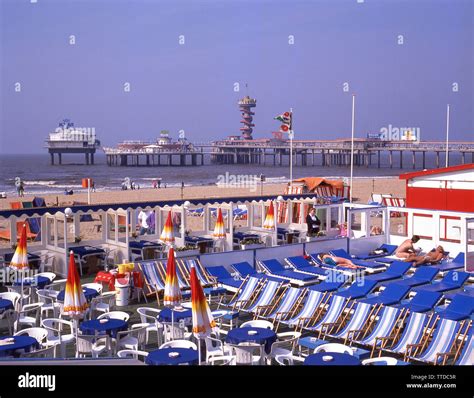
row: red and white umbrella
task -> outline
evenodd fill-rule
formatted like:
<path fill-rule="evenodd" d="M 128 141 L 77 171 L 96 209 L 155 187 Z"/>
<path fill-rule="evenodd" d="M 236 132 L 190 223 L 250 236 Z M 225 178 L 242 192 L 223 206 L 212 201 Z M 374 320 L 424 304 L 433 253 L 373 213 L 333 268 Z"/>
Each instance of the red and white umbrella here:
<path fill-rule="evenodd" d="M 226 238 L 226 234 L 225 227 L 222 214 L 221 208 L 218 208 L 217 220 L 215 226 L 212 236 L 213 238 L 217 240 L 221 240 Z"/>
<path fill-rule="evenodd" d="M 76 265 L 73 251 L 70 251 L 67 279 L 65 289 L 63 313 L 73 318 L 79 318 L 83 316 L 89 306 L 85 297 Z"/>
<path fill-rule="evenodd" d="M 275 228 L 275 219 L 273 202 L 270 202 L 269 208 L 265 219 L 264 221 L 263 228 L 269 230 L 271 230 Z"/>
<path fill-rule="evenodd" d="M 164 306 L 179 306 L 182 298 L 176 271 L 176 265 L 174 253 L 174 249 L 171 247 L 168 252 L 168 257 L 166 267 L 166 275 L 164 293 Z"/>
<path fill-rule="evenodd" d="M 28 270 L 29 266 L 28 258 L 27 245 L 26 224 L 24 224 L 21 232 L 20 239 L 10 263 L 10 267 L 18 271 Z"/>
<path fill-rule="evenodd" d="M 172 216 L 171 211 L 169 211 L 166 221 L 159 239 L 162 242 L 167 245 L 172 245 L 175 241 L 174 235 L 173 232 L 173 225 L 171 216 Z"/>

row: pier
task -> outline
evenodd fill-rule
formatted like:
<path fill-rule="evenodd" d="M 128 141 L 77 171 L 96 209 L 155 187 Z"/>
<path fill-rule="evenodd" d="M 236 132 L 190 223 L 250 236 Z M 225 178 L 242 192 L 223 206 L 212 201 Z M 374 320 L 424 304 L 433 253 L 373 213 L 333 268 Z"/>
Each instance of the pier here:
<path fill-rule="evenodd" d="M 145 150 L 138 149 L 136 150 L 122 150 L 114 148 L 103 148 L 106 155 L 106 161 L 108 166 L 128 166 L 141 167 L 188 166 L 200 166 L 204 165 L 204 159 L 205 153 L 203 148 L 200 150 L 176 151 L 158 151 L 152 152 Z"/>

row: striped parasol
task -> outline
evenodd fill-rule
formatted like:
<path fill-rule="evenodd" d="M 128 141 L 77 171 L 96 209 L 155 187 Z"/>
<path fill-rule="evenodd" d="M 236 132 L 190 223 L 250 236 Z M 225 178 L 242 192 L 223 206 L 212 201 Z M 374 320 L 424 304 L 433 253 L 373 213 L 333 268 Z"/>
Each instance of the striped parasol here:
<path fill-rule="evenodd" d="M 164 293 L 164 306 L 178 306 L 181 301 L 181 293 L 177 276 L 176 271 L 176 265 L 174 253 L 174 249 L 171 247 L 168 252 L 168 257 L 166 267 L 166 275 Z"/>
<path fill-rule="evenodd" d="M 167 245 L 172 245 L 175 241 L 173 233 L 173 227 L 171 215 L 171 210 L 170 210 L 167 217 L 166 221 L 159 239 L 162 242 Z"/>
<path fill-rule="evenodd" d="M 21 232 L 20 239 L 10 263 L 10 267 L 18 271 L 28 270 L 29 266 L 27 248 L 26 224 L 24 224 Z"/>
<path fill-rule="evenodd" d="M 63 313 L 73 318 L 79 318 L 84 315 L 85 312 L 89 306 L 85 298 L 78 271 L 76 265 L 73 251 L 70 251 L 69 265 L 65 289 Z"/>
<path fill-rule="evenodd" d="M 224 239 L 226 238 L 226 234 L 225 229 L 223 218 L 221 208 L 218 208 L 217 220 L 215 226 L 212 236 L 213 238 L 217 240 Z"/>
<path fill-rule="evenodd" d="M 214 320 L 204 294 L 203 289 L 198 279 L 194 265 L 191 265 L 191 274 L 190 278 L 191 286 L 192 316 L 193 327 L 192 330 L 196 338 L 202 338 L 208 336 L 212 331 L 217 330 L 216 323 Z"/>
<path fill-rule="evenodd" d="M 274 209 L 273 202 L 270 202 L 269 208 L 265 219 L 264 221 L 263 228 L 269 230 L 271 230 L 275 228 L 275 222 Z"/>

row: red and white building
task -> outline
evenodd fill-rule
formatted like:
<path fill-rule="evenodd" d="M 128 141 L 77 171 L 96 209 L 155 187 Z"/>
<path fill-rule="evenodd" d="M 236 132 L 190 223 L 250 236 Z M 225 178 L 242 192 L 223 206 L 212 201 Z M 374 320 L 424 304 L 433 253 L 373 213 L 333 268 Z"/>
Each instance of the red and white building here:
<path fill-rule="evenodd" d="M 406 180 L 406 206 L 412 208 L 455 211 L 466 212 L 474 212 L 474 163 L 469 164 L 402 174 L 399 178 Z"/>

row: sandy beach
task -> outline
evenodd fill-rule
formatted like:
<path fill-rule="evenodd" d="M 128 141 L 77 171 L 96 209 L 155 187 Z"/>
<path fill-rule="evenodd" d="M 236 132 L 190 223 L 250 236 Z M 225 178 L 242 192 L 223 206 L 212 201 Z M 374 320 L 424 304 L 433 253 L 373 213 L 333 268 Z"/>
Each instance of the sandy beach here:
<path fill-rule="evenodd" d="M 166 188 L 156 189 L 146 188 L 138 190 L 125 190 L 127 191 L 116 190 L 96 192 L 91 193 L 91 200 L 92 204 L 98 204 L 128 202 L 139 202 L 169 200 L 181 198 L 181 188 Z M 395 177 L 389 177 L 385 178 L 354 178 L 353 198 L 355 202 L 362 203 L 368 203 L 372 192 L 379 193 L 390 193 L 397 197 L 405 197 L 405 181 L 399 179 Z M 260 188 L 224 187 L 208 185 L 209 186 L 195 186 L 185 187 L 183 193 L 183 198 L 188 199 L 228 197 L 237 196 L 260 196 Z M 54 194 L 40 195 L 45 199 L 48 206 L 56 205 L 69 206 L 75 203 L 87 204 L 87 193 L 77 193 L 73 195 Z M 279 195 L 284 193 L 286 184 L 265 184 L 263 187 L 263 195 Z M 0 209 L 10 209 L 10 202 L 23 201 L 30 201 L 34 195 L 29 195 L 27 191 L 25 195 L 22 199 L 15 196 L 0 200 Z"/>

